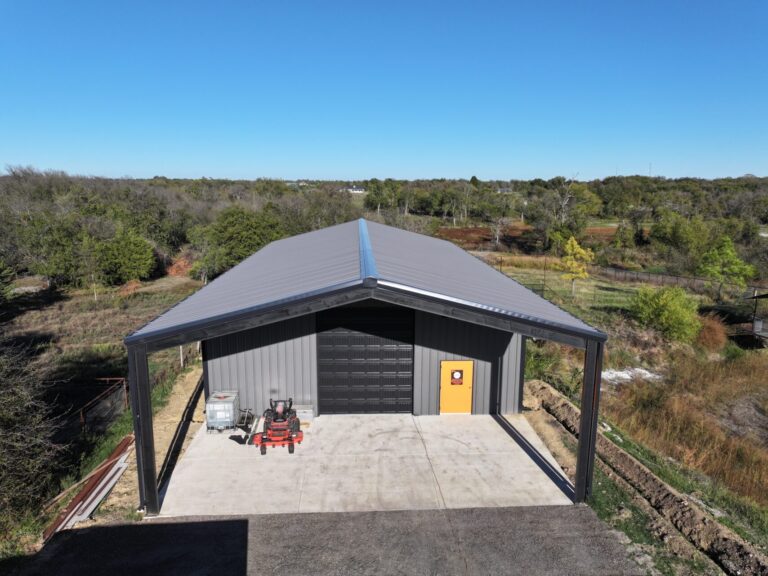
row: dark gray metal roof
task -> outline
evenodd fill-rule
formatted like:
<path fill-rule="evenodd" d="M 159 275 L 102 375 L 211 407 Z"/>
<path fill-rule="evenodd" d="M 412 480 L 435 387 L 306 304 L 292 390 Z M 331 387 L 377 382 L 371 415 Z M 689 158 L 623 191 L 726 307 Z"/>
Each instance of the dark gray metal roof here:
<path fill-rule="evenodd" d="M 182 332 L 200 325 L 270 309 L 277 303 L 299 302 L 311 297 L 362 287 L 387 289 L 451 305 L 524 321 L 529 324 L 590 339 L 605 340 L 605 335 L 449 242 L 361 219 L 273 242 L 126 338 L 127 344 Z"/>

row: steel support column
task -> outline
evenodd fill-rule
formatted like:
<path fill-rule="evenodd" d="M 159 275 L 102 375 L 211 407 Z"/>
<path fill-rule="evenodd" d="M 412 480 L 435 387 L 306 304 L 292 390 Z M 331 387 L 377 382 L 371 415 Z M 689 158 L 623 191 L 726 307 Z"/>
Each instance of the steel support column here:
<path fill-rule="evenodd" d="M 527 337 L 521 334 L 520 337 L 520 345 L 518 362 L 519 364 L 518 368 L 517 399 L 517 411 L 522 414 L 524 410 L 523 406 L 525 381 L 526 357 Z"/>
<path fill-rule="evenodd" d="M 151 387 L 146 346 L 141 344 L 128 347 L 129 386 L 133 419 L 139 485 L 140 505 L 148 515 L 155 515 L 159 513 L 159 501 L 152 420 Z"/>
<path fill-rule="evenodd" d="M 598 413 L 600 394 L 603 350 L 604 346 L 603 342 L 588 340 L 586 345 L 584 368 L 584 375 L 581 398 L 581 413 L 579 425 L 578 451 L 576 471 L 575 502 L 584 502 L 592 492 L 592 486 L 597 436 Z"/>

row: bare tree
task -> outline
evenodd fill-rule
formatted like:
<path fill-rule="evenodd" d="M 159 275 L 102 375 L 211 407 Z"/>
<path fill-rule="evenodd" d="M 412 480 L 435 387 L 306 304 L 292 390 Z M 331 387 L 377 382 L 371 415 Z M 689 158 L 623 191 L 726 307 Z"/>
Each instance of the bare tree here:
<path fill-rule="evenodd" d="M 57 422 L 51 417 L 51 409 L 44 399 L 45 387 L 39 375 L 30 366 L 27 350 L 13 345 L 6 340 L 0 342 L 0 511 L 0 532 L 6 533 L 13 524 L 35 512 L 54 487 L 57 453 L 63 449 L 54 443 L 53 436 L 57 428 Z"/>

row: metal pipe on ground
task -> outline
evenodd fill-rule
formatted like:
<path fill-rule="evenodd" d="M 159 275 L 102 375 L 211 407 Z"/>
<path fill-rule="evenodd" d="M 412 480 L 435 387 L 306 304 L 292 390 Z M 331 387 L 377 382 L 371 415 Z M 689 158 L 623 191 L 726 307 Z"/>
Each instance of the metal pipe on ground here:
<path fill-rule="evenodd" d="M 102 481 L 106 478 L 119 478 L 119 474 L 114 475 L 113 470 L 120 460 L 126 456 L 128 450 L 134 441 L 133 435 L 127 435 L 118 445 L 106 460 L 80 482 L 74 486 L 82 484 L 86 480 L 85 486 L 81 489 L 67 506 L 58 514 L 54 520 L 43 533 L 43 538 L 46 542 L 57 532 L 64 528 L 68 521 L 80 511 L 82 503 L 87 502 L 89 510 L 88 516 L 108 492 L 102 485 Z M 92 499 L 94 492 L 102 492 L 101 497 L 96 501 Z M 56 501 L 70 490 L 72 487 L 54 500 Z M 120 475 L 125 468 L 123 466 Z"/>

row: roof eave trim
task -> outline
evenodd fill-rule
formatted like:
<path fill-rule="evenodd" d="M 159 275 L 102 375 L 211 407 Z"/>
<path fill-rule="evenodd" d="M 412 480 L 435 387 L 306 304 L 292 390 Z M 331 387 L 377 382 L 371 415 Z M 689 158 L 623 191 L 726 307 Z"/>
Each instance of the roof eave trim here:
<path fill-rule="evenodd" d="M 378 284 L 379 286 L 451 303 L 465 308 L 469 308 L 499 316 L 508 317 L 533 325 L 544 326 L 554 331 L 587 339 L 601 342 L 605 342 L 608 338 L 607 334 L 597 329 L 587 330 L 541 319 L 541 318 L 462 299 L 431 291 L 417 288 L 400 283 L 379 279 Z"/>
<path fill-rule="evenodd" d="M 225 313 L 143 333 L 135 332 L 124 338 L 123 342 L 127 346 L 157 341 L 183 332 L 240 318 L 249 315 L 263 313 L 289 305 L 299 303 L 305 300 L 310 300 L 318 297 L 362 287 L 369 288 L 363 280 L 355 279 L 315 290 L 294 295 L 281 299 Z"/>

